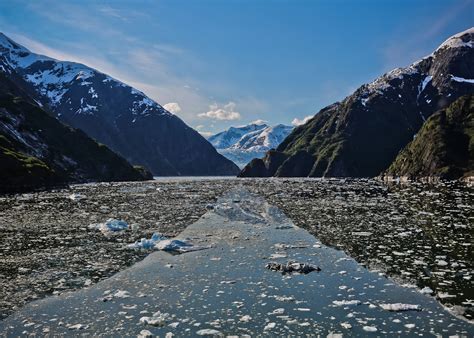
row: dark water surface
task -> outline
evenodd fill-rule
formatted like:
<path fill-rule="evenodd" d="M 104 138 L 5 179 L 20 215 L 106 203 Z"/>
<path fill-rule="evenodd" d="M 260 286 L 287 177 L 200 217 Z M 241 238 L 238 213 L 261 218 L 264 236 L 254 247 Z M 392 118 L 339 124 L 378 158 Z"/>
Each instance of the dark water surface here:
<path fill-rule="evenodd" d="M 182 239 L 191 239 L 196 245 L 212 247 L 205 250 L 176 255 L 156 251 L 141 262 L 92 287 L 31 303 L 21 310 L 0 323 L 0 332 L 9 335 L 34 333 L 75 334 L 138 335 L 143 329 L 164 337 L 168 333 L 192 336 L 209 333 L 228 335 L 271 335 L 322 334 L 337 333 L 363 335 L 412 335 L 432 333 L 445 336 L 456 334 L 474 336 L 474 326 L 450 314 L 433 298 L 421 293 L 416 289 L 402 287 L 381 274 L 369 271 L 341 251 L 323 245 L 307 231 L 297 227 L 277 208 L 269 204 L 261 197 L 240 188 L 224 195 L 213 208 L 199 220 L 185 229 L 178 237 Z M 265 269 L 266 263 L 296 261 L 318 265 L 322 271 L 301 275 L 285 275 Z M 383 309 L 383 305 L 395 303 L 417 305 L 421 311 L 391 312 Z"/>

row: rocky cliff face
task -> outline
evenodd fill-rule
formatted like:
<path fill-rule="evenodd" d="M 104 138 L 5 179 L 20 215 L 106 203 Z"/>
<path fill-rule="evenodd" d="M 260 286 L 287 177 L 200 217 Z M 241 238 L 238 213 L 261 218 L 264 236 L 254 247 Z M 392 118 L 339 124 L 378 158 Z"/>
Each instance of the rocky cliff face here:
<path fill-rule="evenodd" d="M 303 176 L 318 177 L 325 176 L 354 177 L 374 177 L 388 168 L 397 155 L 413 138 L 426 120 L 435 112 L 446 107 L 459 97 L 474 92 L 474 27 L 450 38 L 431 54 L 407 67 L 395 69 L 372 82 L 362 86 L 342 101 L 331 105 L 323 109 L 304 125 L 298 127 L 281 143 L 276 152 L 269 152 L 263 160 L 253 160 L 239 175 L 244 177 L 259 176 Z"/>
<path fill-rule="evenodd" d="M 99 144 L 87 136 L 84 132 L 68 127 L 43 110 L 24 90 L 0 72 L 0 192 L 15 192 L 66 184 L 93 181 L 122 181 L 143 180 L 152 178 L 150 173 L 142 168 L 133 167 L 126 160 L 119 156 L 103 145 Z"/>
<path fill-rule="evenodd" d="M 474 176 L 474 95 L 468 95 L 460 98 L 446 108 L 435 113 L 426 121 L 413 141 L 408 144 L 400 153 L 384 174 L 384 176 L 413 178 L 422 177 L 438 177 L 444 179 L 456 179 L 466 176 Z"/>
<path fill-rule="evenodd" d="M 53 113 L 55 117 L 73 127 L 81 129 L 93 138 L 105 144 L 131 162 L 146 166 L 156 175 L 236 175 L 239 170 L 237 166 L 221 155 L 197 132 L 185 124 L 181 119 L 165 110 L 162 106 L 149 98 L 143 93 L 99 71 L 78 63 L 60 61 L 33 53 L 0 33 L 0 59 L 3 63 L 2 67 L 7 74 L 14 72 L 27 82 L 26 89 L 37 101 L 42 106 Z"/>

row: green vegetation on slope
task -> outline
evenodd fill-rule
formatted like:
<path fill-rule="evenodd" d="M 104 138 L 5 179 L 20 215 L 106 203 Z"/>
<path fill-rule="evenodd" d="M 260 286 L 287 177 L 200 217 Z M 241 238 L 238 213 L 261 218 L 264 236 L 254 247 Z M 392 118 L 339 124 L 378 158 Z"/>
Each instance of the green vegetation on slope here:
<path fill-rule="evenodd" d="M 413 141 L 408 144 L 400 153 L 385 174 L 389 176 L 426 177 L 430 176 L 448 179 L 456 179 L 461 177 L 474 175 L 474 95 L 468 95 L 460 98 L 446 108 L 435 113 L 427 120 Z"/>
<path fill-rule="evenodd" d="M 152 178 L 150 174 L 142 168 L 135 168 L 124 159 L 113 152 L 105 146 L 97 143 L 81 131 L 64 125 L 41 108 L 20 88 L 2 74 L 0 74 L 0 192 L 7 192 L 24 191 L 75 182 L 100 181 L 140 180 Z"/>

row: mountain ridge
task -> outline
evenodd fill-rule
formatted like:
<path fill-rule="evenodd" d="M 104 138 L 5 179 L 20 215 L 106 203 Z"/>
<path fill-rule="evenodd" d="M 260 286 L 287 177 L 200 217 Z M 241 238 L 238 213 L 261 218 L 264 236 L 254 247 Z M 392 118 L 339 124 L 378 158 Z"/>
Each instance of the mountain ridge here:
<path fill-rule="evenodd" d="M 458 179 L 464 177 L 474 176 L 474 94 L 460 97 L 446 108 L 439 111 L 430 116 L 414 139 L 401 151 L 387 170 L 382 174 L 382 178 L 394 178 L 402 177 L 410 179 L 420 177 L 437 177 L 443 179 Z"/>
<path fill-rule="evenodd" d="M 151 174 L 142 168 L 134 167 L 121 157 L 113 152 L 105 146 L 97 143 L 81 131 L 65 125 L 46 112 L 20 87 L 0 72 L 0 193 L 19 192 L 65 185 L 71 183 L 79 183 L 95 181 L 131 181 L 151 179 Z"/>
<path fill-rule="evenodd" d="M 264 123 L 255 124 L 250 122 L 250 124 L 238 127 L 231 127 L 224 131 L 209 137 L 209 142 L 216 148 L 218 152 L 225 156 L 243 168 L 252 158 L 264 156 L 265 152 L 278 146 L 281 142 L 291 131 L 293 127 L 280 124 L 274 126 L 270 126 Z"/>
<path fill-rule="evenodd" d="M 395 69 L 360 87 L 345 99 L 323 108 L 304 125 L 296 127 L 293 131 L 279 146 L 276 151 L 268 152 L 264 158 L 252 160 L 240 173 L 240 177 L 267 176 L 354 177 L 373 177 L 378 175 L 390 165 L 400 151 L 410 142 L 426 120 L 436 111 L 444 108 L 459 97 L 473 92 L 474 66 L 474 52 L 473 47 L 474 27 L 448 38 L 432 54 L 405 67 Z"/>
<path fill-rule="evenodd" d="M 156 175 L 235 175 L 238 171 L 238 167 L 220 154 L 197 132 L 188 126 L 177 116 L 169 112 L 142 92 L 106 74 L 82 64 L 73 62 L 56 60 L 52 58 L 33 53 L 2 34 L 0 34 L 0 70 L 10 74 L 14 71 L 27 83 L 28 91 L 40 105 L 50 111 L 59 119 L 67 124 L 85 131 L 88 135 L 105 144 L 131 162 L 146 166 Z"/>

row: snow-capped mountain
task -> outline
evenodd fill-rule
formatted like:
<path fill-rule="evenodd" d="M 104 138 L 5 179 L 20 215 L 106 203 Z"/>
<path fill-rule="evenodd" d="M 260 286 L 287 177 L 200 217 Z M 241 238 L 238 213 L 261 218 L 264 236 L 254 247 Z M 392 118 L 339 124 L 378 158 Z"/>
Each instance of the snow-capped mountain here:
<path fill-rule="evenodd" d="M 226 149 L 231 147 L 241 139 L 246 134 L 261 130 L 268 127 L 266 124 L 251 123 L 251 124 L 243 126 L 237 127 L 231 127 L 224 131 L 209 137 L 208 140 L 216 149 Z"/>
<path fill-rule="evenodd" d="M 397 155 L 415 136 L 426 120 L 435 112 L 446 107 L 461 96 L 474 93 L 474 27 L 451 37 L 443 43 L 431 54 L 407 67 L 394 69 L 368 84 L 363 85 L 345 99 L 324 108 L 305 124 L 296 128 L 279 146 L 276 151 L 269 151 L 264 159 L 255 159 L 241 172 L 240 176 L 309 176 L 372 177 L 378 175 L 390 165 Z"/>
<path fill-rule="evenodd" d="M 216 152 L 214 148 L 198 133 L 143 93 L 107 75 L 85 65 L 73 62 L 59 61 L 46 56 L 35 54 L 0 33 L 0 70 L 12 77 L 19 76 L 27 82 L 27 91 L 43 106 L 63 122 L 84 131 L 90 136 L 103 143 L 126 158 L 129 162 L 146 166 L 156 175 L 233 175 L 239 170 L 233 163 Z"/>
<path fill-rule="evenodd" d="M 263 156 L 267 150 L 276 148 L 288 135 L 293 128 L 290 126 L 279 124 L 275 126 L 269 126 L 265 124 L 259 124 L 254 123 L 239 127 L 232 127 L 208 138 L 209 142 L 223 155 L 230 159 L 240 167 L 244 166 L 253 158 Z"/>
<path fill-rule="evenodd" d="M 66 184 L 96 181 L 121 181 L 150 179 L 152 174 L 141 168 L 135 167 L 105 146 L 97 143 L 81 131 L 65 125 L 45 111 L 22 89 L 26 84 L 19 77 L 12 81 L 5 73 L 0 71 L 0 192 L 17 192 Z"/>

